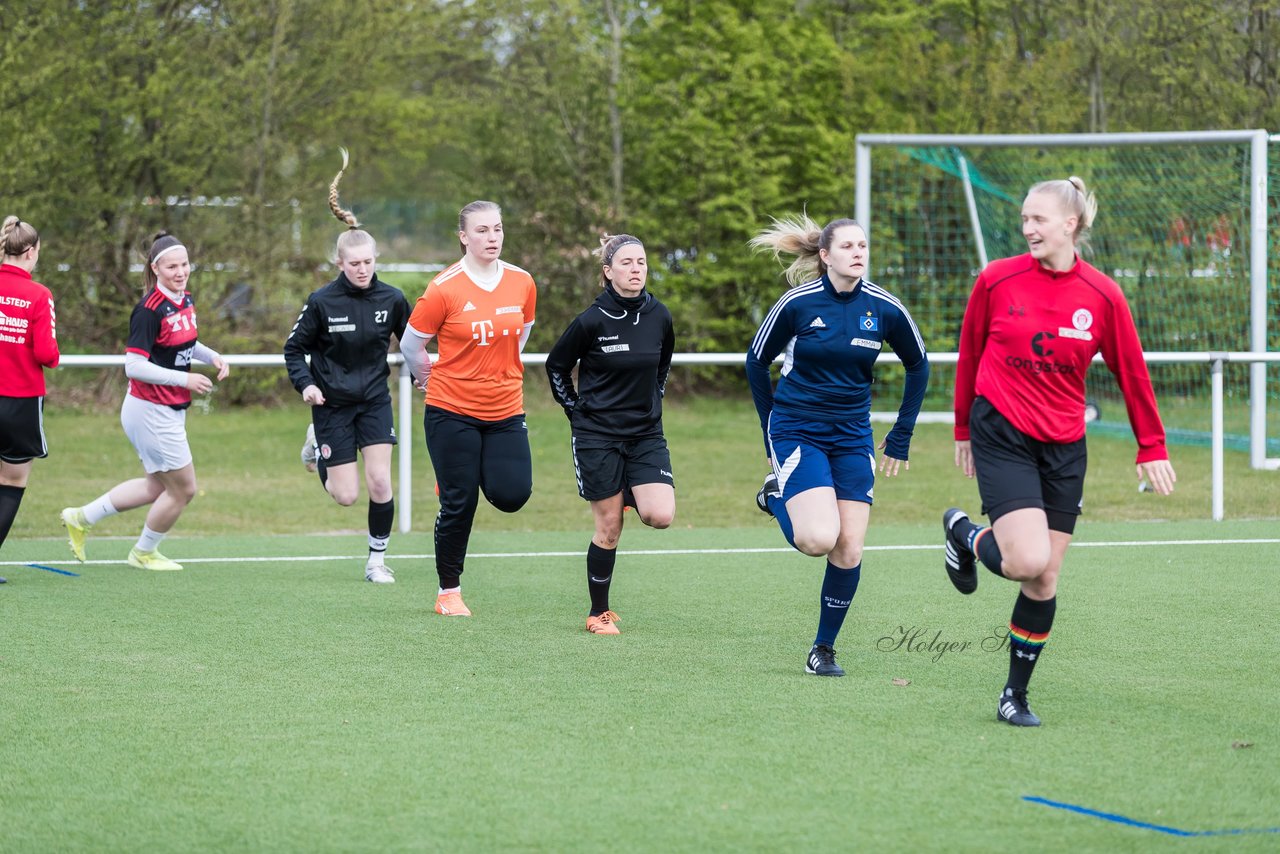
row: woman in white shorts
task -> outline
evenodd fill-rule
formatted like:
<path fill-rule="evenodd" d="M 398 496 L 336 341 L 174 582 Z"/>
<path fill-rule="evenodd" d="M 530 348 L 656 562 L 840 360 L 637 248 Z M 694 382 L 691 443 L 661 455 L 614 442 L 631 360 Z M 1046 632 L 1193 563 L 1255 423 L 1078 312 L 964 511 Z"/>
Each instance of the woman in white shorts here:
<path fill-rule="evenodd" d="M 161 232 L 152 244 L 144 274 L 147 292 L 131 313 L 125 368 L 130 383 L 120 416 L 124 431 L 140 457 L 147 476 L 125 481 L 85 506 L 65 508 L 60 515 L 76 560 L 84 561 L 87 531 L 105 517 L 150 504 L 142 533 L 126 559 L 131 566 L 152 570 L 180 570 L 183 566 L 159 553 L 158 546 L 196 493 L 196 479 L 184 421 L 193 393 L 210 393 L 214 382 L 204 375 L 189 372 L 192 360 L 215 366 L 219 382 L 227 377 L 230 368 L 219 354 L 198 341 L 194 303 L 186 287 L 191 270 L 187 250 L 176 237 Z"/>

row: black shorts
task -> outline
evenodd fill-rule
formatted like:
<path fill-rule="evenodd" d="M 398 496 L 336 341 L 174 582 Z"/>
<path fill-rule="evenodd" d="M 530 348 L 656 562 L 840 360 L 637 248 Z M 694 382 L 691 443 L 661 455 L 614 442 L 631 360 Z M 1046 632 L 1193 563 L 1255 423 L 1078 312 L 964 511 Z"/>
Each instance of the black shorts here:
<path fill-rule="evenodd" d="M 994 522 L 999 517 L 1017 509 L 1037 508 L 1045 510 L 1049 529 L 1071 534 L 1081 511 L 1087 456 L 1084 438 L 1070 443 L 1044 442 L 1027 436 L 1015 427 L 983 397 L 976 397 L 971 410 L 970 423 L 971 445 L 983 512 Z"/>
<path fill-rule="evenodd" d="M 43 397 L 0 397 L 0 460 L 10 463 L 26 463 L 34 458 L 47 458 L 47 445 L 43 428 Z"/>
<path fill-rule="evenodd" d="M 327 405 L 312 407 L 312 416 L 319 453 L 327 466 L 338 466 L 356 461 L 358 449 L 377 444 L 397 445 L 391 399 L 389 395 L 374 401 L 368 401 L 350 405 L 335 406 Z"/>
<path fill-rule="evenodd" d="M 577 483 L 580 496 L 589 501 L 603 500 L 621 492 L 624 486 L 632 487 L 650 483 L 664 483 L 674 486 L 670 456 L 665 437 L 657 437 L 633 440 L 609 440 L 588 436 L 574 436 L 572 440 L 572 452 Z"/>

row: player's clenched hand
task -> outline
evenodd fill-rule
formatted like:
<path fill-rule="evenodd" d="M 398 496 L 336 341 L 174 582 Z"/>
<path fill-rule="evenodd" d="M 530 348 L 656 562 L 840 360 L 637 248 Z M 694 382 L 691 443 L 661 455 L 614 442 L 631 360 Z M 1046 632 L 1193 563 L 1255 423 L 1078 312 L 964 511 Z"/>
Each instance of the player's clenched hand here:
<path fill-rule="evenodd" d="M 326 402 L 324 396 L 318 386 L 311 384 L 306 387 L 302 393 L 302 400 L 309 405 L 314 406 L 322 405 Z"/>
<path fill-rule="evenodd" d="M 191 392 L 201 394 L 207 394 L 213 389 L 213 381 L 203 374 L 191 372 L 187 376 L 186 386 Z"/>

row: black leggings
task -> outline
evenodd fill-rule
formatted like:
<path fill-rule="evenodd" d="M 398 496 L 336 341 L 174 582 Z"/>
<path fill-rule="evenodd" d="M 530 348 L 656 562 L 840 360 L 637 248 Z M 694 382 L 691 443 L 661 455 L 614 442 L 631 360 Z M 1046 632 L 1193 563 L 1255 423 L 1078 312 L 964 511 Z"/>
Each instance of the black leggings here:
<path fill-rule="evenodd" d="M 442 589 L 457 587 L 461 576 L 480 490 L 491 504 L 503 512 L 516 512 L 529 500 L 532 490 L 532 463 L 524 414 L 499 421 L 483 421 L 428 405 L 424 414 L 426 441 L 439 489 L 440 508 L 434 531 L 436 566 Z"/>

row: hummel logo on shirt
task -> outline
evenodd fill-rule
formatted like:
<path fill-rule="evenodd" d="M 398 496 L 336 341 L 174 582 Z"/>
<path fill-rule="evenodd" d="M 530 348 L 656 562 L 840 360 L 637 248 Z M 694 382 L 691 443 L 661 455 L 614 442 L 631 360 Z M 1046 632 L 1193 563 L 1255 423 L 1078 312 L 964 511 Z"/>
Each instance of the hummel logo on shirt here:
<path fill-rule="evenodd" d="M 475 305 L 470 301 L 468 300 L 465 304 L 462 310 L 464 312 L 477 310 Z"/>
<path fill-rule="evenodd" d="M 820 316 L 814 319 L 810 324 L 810 328 L 827 328 L 825 323 Z"/>

